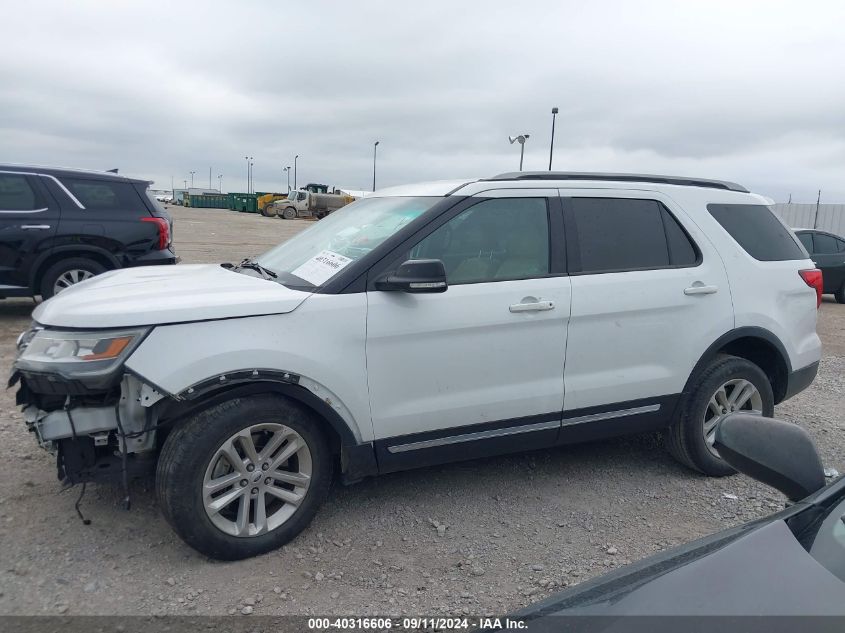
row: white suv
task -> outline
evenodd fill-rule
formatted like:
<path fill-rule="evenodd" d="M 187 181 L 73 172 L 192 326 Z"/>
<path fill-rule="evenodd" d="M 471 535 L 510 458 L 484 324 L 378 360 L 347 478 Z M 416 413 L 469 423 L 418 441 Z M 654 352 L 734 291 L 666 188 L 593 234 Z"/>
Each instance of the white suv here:
<path fill-rule="evenodd" d="M 237 559 L 267 551 L 290 540 L 308 524 L 325 496 L 335 468 L 347 483 L 374 474 L 463 459 L 660 429 L 667 431 L 669 451 L 683 463 L 710 476 L 732 472 L 713 447 L 714 425 L 728 412 L 741 409 L 772 415 L 774 405 L 811 384 L 821 355 L 816 323 L 822 278 L 795 235 L 770 212 L 765 199 L 733 183 L 659 176 L 520 172 L 474 181 L 438 182 L 385 189 L 353 203 L 260 257 L 232 265 L 185 265 L 112 271 L 67 290 L 36 308 L 33 328 L 21 336 L 12 382 L 20 381 L 18 400 L 39 443 L 57 454 L 60 475 L 71 484 L 111 476 L 125 479 L 155 469 L 159 502 L 170 524 L 189 545 L 214 558 Z"/>

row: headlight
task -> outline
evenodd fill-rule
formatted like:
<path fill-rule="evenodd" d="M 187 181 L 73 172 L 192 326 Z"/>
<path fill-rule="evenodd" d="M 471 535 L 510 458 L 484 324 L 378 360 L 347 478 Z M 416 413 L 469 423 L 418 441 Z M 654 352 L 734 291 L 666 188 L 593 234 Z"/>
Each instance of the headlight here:
<path fill-rule="evenodd" d="M 131 330 L 88 332 L 75 332 L 44 329 L 35 332 L 23 348 L 16 362 L 16 367 L 24 370 L 52 372 L 75 376 L 107 373 L 119 366 L 143 338 L 148 330 Z"/>

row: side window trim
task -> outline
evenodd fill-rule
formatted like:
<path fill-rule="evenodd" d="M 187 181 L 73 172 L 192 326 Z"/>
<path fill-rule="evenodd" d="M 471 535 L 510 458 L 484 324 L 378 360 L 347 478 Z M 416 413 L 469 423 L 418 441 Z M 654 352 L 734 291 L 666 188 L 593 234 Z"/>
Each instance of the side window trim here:
<path fill-rule="evenodd" d="M 34 181 L 32 174 L 21 172 L 8 172 L 2 171 L 1 174 L 16 176 L 20 176 L 33 193 L 33 206 L 38 207 L 31 209 L 5 209 L 0 206 L 0 214 L 5 215 L 26 215 L 42 213 L 48 211 L 47 200 L 44 194 Z"/>
<path fill-rule="evenodd" d="M 560 198 L 555 189 L 530 190 L 499 190 L 505 195 L 496 195 L 496 191 L 487 191 L 464 198 L 444 211 L 404 240 L 368 268 L 366 272 L 366 291 L 376 291 L 375 280 L 394 267 L 398 259 L 420 242 L 444 225 L 471 207 L 485 200 L 507 197 L 541 197 L 547 200 L 549 224 L 550 256 L 551 272 L 539 278 L 568 276 L 563 235 L 563 214 L 560 204 Z M 516 196 L 513 192 L 520 192 L 522 196 Z"/>
<path fill-rule="evenodd" d="M 69 197 L 76 205 L 80 209 L 85 210 L 86 208 L 78 199 L 59 179 L 54 176 L 47 174 L 38 174 L 43 178 L 49 179 L 56 184 L 63 193 Z"/>
<path fill-rule="evenodd" d="M 647 195 L 631 196 L 617 196 L 613 190 L 599 190 L 601 191 L 588 193 L 565 191 L 560 191 L 560 198 L 563 211 L 568 262 L 568 269 L 571 276 L 593 275 L 656 270 L 664 270 L 700 267 L 703 261 L 702 250 L 684 225 L 664 201 L 656 197 Z M 694 264 L 671 264 L 664 266 L 653 266 L 595 271 L 584 271 L 581 260 L 581 253 L 573 202 L 574 198 L 604 198 L 630 200 L 643 200 L 652 201 L 658 204 L 661 212 L 661 224 L 667 244 L 669 258 L 671 263 L 672 256 L 670 242 L 665 224 L 665 216 L 666 212 L 677 223 L 695 250 L 696 258 Z"/>

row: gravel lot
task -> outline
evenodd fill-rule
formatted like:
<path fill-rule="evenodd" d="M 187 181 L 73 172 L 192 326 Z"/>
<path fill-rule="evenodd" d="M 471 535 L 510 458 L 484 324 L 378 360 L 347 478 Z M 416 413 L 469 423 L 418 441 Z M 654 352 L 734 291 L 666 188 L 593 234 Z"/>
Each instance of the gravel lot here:
<path fill-rule="evenodd" d="M 552 592 L 663 549 L 772 512 L 783 504 L 781 495 L 740 475 L 717 480 L 703 478 L 677 465 L 662 448 L 660 438 L 652 435 L 481 460 L 384 476 L 349 487 L 336 484 L 311 527 L 284 549 L 246 562 L 220 563 L 201 557 L 175 537 L 156 508 L 152 482 L 135 482 L 132 487 L 133 509 L 121 510 L 119 488 L 91 485 L 81 507 L 93 523 L 84 526 L 73 511 L 78 489 L 61 493 L 53 458 L 38 448 L 15 408 L 13 389 L 0 395 L 0 439 L 4 448 L 0 469 L 0 608 L 1 614 L 368 614 L 506 613 Z M 820 373 L 812 388 L 777 408 L 778 417 L 804 425 L 817 441 L 825 464 L 845 473 L 845 307 L 825 297 L 818 326 L 826 347 Z M 284 240 L 310 224 L 227 211 L 173 208 L 177 250 L 185 263 L 235 261 Z M 0 352 L 4 369 L 13 361 L 15 337 L 27 326 L 33 303 L 27 300 L 0 300 Z"/>

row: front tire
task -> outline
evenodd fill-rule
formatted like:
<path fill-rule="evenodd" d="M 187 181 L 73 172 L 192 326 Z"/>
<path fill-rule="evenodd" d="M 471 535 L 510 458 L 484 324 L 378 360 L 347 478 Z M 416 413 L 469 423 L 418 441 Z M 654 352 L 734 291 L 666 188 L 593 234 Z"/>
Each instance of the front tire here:
<path fill-rule="evenodd" d="M 281 397 L 262 395 L 230 400 L 192 416 L 170 433 L 162 449 L 157 469 L 156 486 L 158 501 L 169 524 L 188 545 L 211 558 L 226 560 L 238 560 L 271 551 L 290 541 L 309 524 L 328 492 L 332 470 L 332 456 L 323 430 L 315 416 L 294 402 Z"/>
<path fill-rule="evenodd" d="M 104 272 L 106 268 L 99 263 L 91 259 L 80 257 L 72 257 L 58 262 L 50 267 L 44 274 L 41 281 L 40 292 L 42 299 L 46 300 L 77 283 L 84 281 Z"/>
<path fill-rule="evenodd" d="M 745 359 L 724 354 L 718 356 L 692 380 L 692 387 L 682 400 L 678 418 L 668 430 L 666 440 L 668 450 L 679 462 L 706 475 L 719 477 L 735 473 L 734 469 L 720 458 L 713 444 L 716 428 L 721 419 L 735 411 L 753 412 L 770 418 L 774 411 L 774 400 L 772 387 L 767 376 L 760 367 Z"/>
<path fill-rule="evenodd" d="M 294 208 L 289 207 L 285 208 L 281 216 L 285 219 L 289 220 L 296 219 L 297 213 Z"/>

